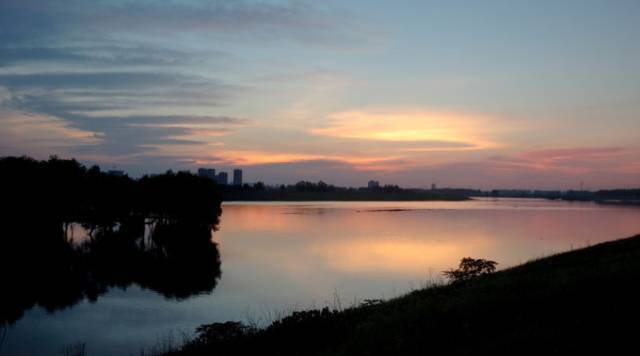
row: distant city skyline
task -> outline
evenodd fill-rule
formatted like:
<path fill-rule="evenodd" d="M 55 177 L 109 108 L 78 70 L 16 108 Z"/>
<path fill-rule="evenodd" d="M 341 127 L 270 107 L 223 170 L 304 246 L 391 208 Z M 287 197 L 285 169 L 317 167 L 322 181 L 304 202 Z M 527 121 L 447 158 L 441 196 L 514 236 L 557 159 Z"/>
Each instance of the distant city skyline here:
<path fill-rule="evenodd" d="M 0 156 L 29 155 L 42 160 L 53 154 L 137 175 L 212 166 L 231 174 L 234 168 L 244 169 L 244 180 L 287 185 L 301 180 L 324 181 L 343 186 L 359 186 L 371 180 L 408 187 L 448 186 L 481 188 L 576 189 L 583 182 L 585 189 L 640 187 L 640 1 L 627 0 L 507 1 L 501 0 L 448 2 L 421 0 L 395 1 L 228 0 L 66 1 L 9 0 L 0 2 Z"/>
<path fill-rule="evenodd" d="M 450 186 L 445 184 L 441 186 L 433 182 L 427 184 L 411 186 L 405 186 L 399 185 L 393 182 L 383 182 L 376 180 L 369 180 L 350 185 L 344 185 L 344 187 L 359 188 L 365 187 L 371 189 L 382 187 L 386 185 L 397 185 L 406 188 L 415 188 L 428 190 L 447 189 L 470 189 L 488 191 L 518 192 L 551 191 L 596 191 L 602 188 L 593 188 L 585 187 L 584 182 L 579 182 L 576 186 L 563 189 L 539 188 L 492 187 L 488 188 L 469 186 Z M 240 185 L 247 184 L 264 183 L 269 186 L 274 187 L 281 185 L 291 185 L 303 181 L 316 183 L 321 181 L 327 184 L 341 186 L 331 181 L 307 179 L 303 178 L 290 182 L 265 182 L 259 179 L 250 181 L 244 180 L 244 170 L 239 168 L 231 169 L 218 169 L 210 167 L 199 167 L 194 171 L 188 170 L 180 170 L 168 169 L 167 171 L 189 172 L 190 173 L 215 180 L 221 184 L 220 178 L 226 182 L 225 185 Z M 120 176 L 126 174 L 125 171 L 112 169 L 105 172 Z M 233 175 L 229 182 L 229 170 Z M 141 175 L 158 174 L 156 173 L 144 173 Z M 220 177 L 220 173 L 224 175 L 224 179 Z M 634 188 L 640 188 L 639 186 Z"/>

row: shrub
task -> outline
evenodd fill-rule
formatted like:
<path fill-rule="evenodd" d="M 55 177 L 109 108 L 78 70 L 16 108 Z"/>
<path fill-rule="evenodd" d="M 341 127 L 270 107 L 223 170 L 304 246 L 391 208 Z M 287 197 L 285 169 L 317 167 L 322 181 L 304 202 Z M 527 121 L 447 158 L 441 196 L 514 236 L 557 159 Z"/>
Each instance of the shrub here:
<path fill-rule="evenodd" d="M 478 276 L 489 274 L 495 272 L 496 268 L 497 262 L 490 260 L 469 258 L 471 257 L 466 257 L 461 260 L 458 268 L 444 271 L 443 274 L 453 282 L 458 282 L 465 281 Z"/>

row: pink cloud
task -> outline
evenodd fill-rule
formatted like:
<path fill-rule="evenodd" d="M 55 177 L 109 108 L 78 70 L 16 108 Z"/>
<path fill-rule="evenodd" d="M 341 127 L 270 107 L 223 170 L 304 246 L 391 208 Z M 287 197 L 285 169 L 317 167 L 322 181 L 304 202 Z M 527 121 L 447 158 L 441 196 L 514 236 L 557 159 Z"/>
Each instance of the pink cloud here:
<path fill-rule="evenodd" d="M 619 155 L 625 152 L 628 149 L 621 147 L 581 147 L 577 148 L 547 149 L 543 150 L 529 151 L 522 154 L 521 157 L 527 159 L 537 161 L 557 161 L 580 160 L 586 160 L 606 158 Z"/>

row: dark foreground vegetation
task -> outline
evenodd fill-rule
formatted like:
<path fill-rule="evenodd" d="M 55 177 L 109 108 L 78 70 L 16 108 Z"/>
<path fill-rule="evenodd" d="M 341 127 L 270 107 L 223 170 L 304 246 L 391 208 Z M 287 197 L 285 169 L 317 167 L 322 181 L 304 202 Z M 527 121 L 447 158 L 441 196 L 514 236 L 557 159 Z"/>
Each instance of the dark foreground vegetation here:
<path fill-rule="evenodd" d="M 39 305 L 50 311 L 68 307 L 84 299 L 93 301 L 113 287 L 124 288 L 133 284 L 156 291 L 168 298 L 184 298 L 196 293 L 211 292 L 220 276 L 220 258 L 217 246 L 211 239 L 213 229 L 217 226 L 221 212 L 219 191 L 212 181 L 187 174 L 166 174 L 134 180 L 128 177 L 104 173 L 97 167 L 86 168 L 74 160 L 64 160 L 53 157 L 47 161 L 38 161 L 23 157 L 0 158 L 1 191 L 3 199 L 0 205 L 0 270 L 2 274 L 0 300 L 0 326 L 17 321 L 27 309 Z M 73 229 L 80 226 L 89 233 L 83 240 L 74 240 Z"/>
<path fill-rule="evenodd" d="M 212 180 L 181 172 L 177 173 L 169 172 L 160 175 L 148 176 L 135 180 L 125 175 L 116 175 L 102 172 L 98 166 L 86 167 L 74 160 L 59 159 L 54 156 L 47 161 L 39 161 L 26 157 L 10 157 L 0 158 L 0 174 L 3 183 L 0 188 L 3 199 L 0 208 L 4 215 L 27 218 L 34 217 L 63 222 L 79 222 L 104 226 L 113 225 L 137 217 L 147 217 L 165 221 L 187 221 L 213 224 L 217 223 L 221 212 L 221 193 Z"/>
<path fill-rule="evenodd" d="M 458 278 L 457 282 L 416 291 L 405 296 L 384 302 L 369 301 L 360 306 L 340 311 L 326 309 L 295 312 L 263 329 L 257 329 L 233 322 L 204 325 L 198 329 L 199 337 L 184 345 L 181 350 L 168 353 L 175 355 L 415 355 L 454 355 L 527 354 L 532 355 L 553 354 L 619 354 L 637 347 L 637 324 L 640 317 L 640 235 L 546 258 L 491 274 L 495 265 L 492 261 L 478 260 L 480 265 L 466 266 L 477 276 L 473 278 Z"/>
<path fill-rule="evenodd" d="M 396 185 L 386 185 L 373 188 L 363 188 L 339 187 L 320 181 L 316 183 L 312 182 L 302 181 L 292 185 L 282 185 L 275 187 L 265 186 L 262 182 L 251 185 L 247 184 L 240 186 L 222 186 L 224 201 L 231 201 L 427 201 L 434 200 L 455 201 L 468 200 L 471 190 L 459 189 L 430 190 L 411 188 L 402 188 Z"/>

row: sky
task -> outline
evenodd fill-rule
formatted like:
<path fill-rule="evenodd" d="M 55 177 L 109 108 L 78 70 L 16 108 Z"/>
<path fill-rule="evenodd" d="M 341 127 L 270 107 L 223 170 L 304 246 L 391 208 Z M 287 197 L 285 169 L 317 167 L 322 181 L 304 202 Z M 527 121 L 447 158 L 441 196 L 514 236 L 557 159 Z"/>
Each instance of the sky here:
<path fill-rule="evenodd" d="M 640 2 L 635 0 L 517 1 L 429 1 L 425 0 L 369 1 L 94 0 L 90 1 L 0 0 L 0 156 L 27 155 L 43 160 L 53 154 L 110 169 L 122 169 L 132 175 L 211 166 L 219 170 L 244 169 L 245 181 L 275 184 L 308 180 L 363 187 L 369 179 L 409 187 L 447 186 L 481 188 L 578 189 L 582 183 L 586 189 L 640 187 Z"/>

